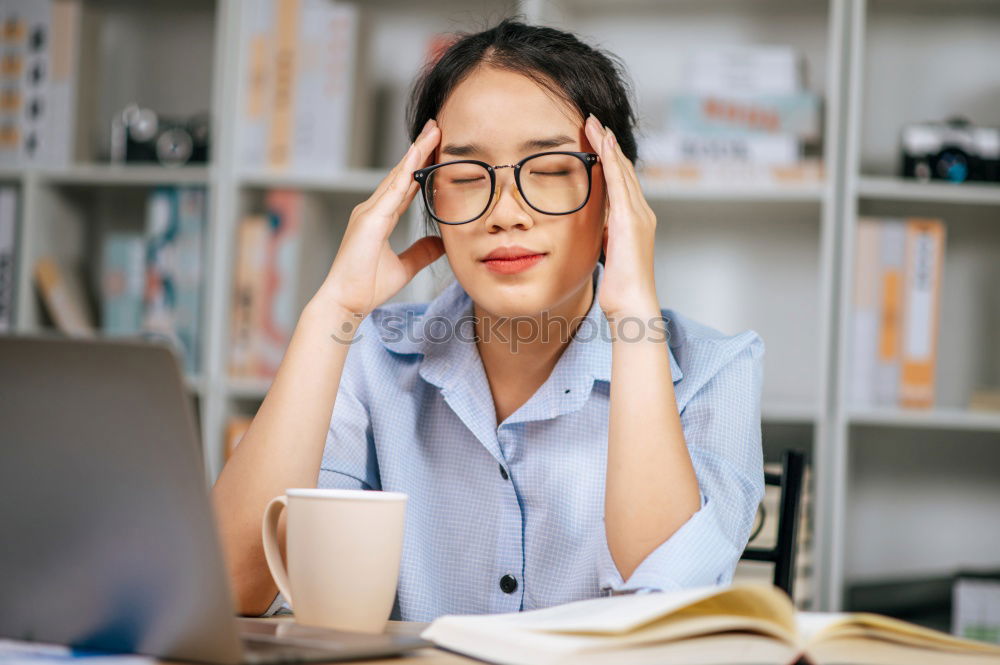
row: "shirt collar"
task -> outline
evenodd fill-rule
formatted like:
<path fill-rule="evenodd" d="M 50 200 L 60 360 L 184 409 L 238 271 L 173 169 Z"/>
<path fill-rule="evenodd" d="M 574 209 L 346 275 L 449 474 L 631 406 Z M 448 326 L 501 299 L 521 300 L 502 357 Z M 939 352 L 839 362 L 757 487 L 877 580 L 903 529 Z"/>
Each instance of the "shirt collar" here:
<path fill-rule="evenodd" d="M 470 363 L 481 362 L 474 340 L 473 305 L 471 298 L 456 279 L 429 303 L 422 316 L 418 316 L 413 322 L 381 320 L 376 322 L 383 345 L 392 352 L 400 354 L 423 354 L 420 373 L 423 378 L 442 388 L 447 388 L 471 369 Z M 612 358 L 609 325 L 598 298 L 604 273 L 604 264 L 597 263 L 593 272 L 595 287 L 593 302 L 571 341 L 554 368 L 552 378 L 558 384 L 571 384 L 582 372 L 596 380 L 610 382 Z M 673 383 L 678 383 L 683 375 L 670 344 L 669 333 L 667 346 Z"/>

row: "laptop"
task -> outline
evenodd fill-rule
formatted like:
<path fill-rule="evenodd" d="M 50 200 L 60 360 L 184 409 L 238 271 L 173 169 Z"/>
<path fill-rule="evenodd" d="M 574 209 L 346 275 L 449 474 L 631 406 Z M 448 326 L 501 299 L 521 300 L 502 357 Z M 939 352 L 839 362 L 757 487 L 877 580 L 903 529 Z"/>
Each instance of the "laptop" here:
<path fill-rule="evenodd" d="M 187 393 L 175 354 L 165 347 L 143 342 L 0 336 L 0 578 L 0 638 L 61 644 L 89 650 L 146 654 L 166 659 L 226 664 L 350 660 L 393 655 L 430 644 L 414 635 L 353 633 L 298 626 L 291 622 L 237 619 L 218 540 L 193 415 L 193 398 Z"/>

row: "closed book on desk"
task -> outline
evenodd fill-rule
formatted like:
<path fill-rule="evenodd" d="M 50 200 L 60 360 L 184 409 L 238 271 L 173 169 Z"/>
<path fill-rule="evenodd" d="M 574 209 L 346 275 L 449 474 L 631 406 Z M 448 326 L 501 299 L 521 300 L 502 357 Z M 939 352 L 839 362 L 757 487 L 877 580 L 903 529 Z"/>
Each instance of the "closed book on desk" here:
<path fill-rule="evenodd" d="M 843 665 L 996 665 L 1000 660 L 1000 646 L 967 640 L 875 614 L 797 613 L 786 595 L 776 587 L 748 584 L 591 599 L 539 610 L 495 615 L 443 616 L 434 621 L 420 636 L 443 648 L 504 665 L 685 663 L 691 665 L 796 663 L 800 658 L 816 665 L 837 663 Z"/>

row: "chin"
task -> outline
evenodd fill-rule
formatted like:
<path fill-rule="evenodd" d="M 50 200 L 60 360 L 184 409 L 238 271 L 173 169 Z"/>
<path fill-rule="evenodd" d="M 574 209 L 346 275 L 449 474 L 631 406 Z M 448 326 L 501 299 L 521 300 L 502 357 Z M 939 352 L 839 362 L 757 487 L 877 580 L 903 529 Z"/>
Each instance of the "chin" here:
<path fill-rule="evenodd" d="M 498 316 L 528 316 L 535 317 L 553 304 L 551 297 L 552 277 L 541 270 L 537 275 L 493 275 L 480 266 L 475 266 L 476 275 L 470 280 L 461 280 L 470 297 L 484 310 Z"/>

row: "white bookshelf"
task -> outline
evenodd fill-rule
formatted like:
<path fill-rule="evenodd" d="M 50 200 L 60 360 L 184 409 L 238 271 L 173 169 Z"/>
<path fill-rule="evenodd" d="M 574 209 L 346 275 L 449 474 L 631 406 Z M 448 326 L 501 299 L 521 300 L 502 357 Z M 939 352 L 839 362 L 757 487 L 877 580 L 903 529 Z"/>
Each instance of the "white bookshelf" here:
<path fill-rule="evenodd" d="M 85 264 L 93 237 L 110 214 L 141 225 L 144 197 L 153 186 L 202 183 L 210 195 L 201 373 L 186 380 L 199 414 L 207 478 L 212 481 L 221 468 L 224 425 L 233 413 L 253 413 L 270 383 L 231 379 L 226 373 L 236 226 L 240 217 L 256 207 L 269 187 L 303 190 L 323 236 L 314 259 L 331 261 L 352 207 L 369 195 L 409 143 L 403 128 L 403 105 L 429 36 L 438 31 L 479 29 L 517 11 L 529 20 L 567 28 L 621 56 L 635 81 L 642 135 L 658 128 L 663 97 L 679 80 L 680 55 L 704 44 L 790 44 L 806 55 L 808 88 L 824 97 L 824 179 L 820 184 L 779 187 L 704 187 L 670 184 L 643 176 L 643 190 L 658 217 L 657 288 L 664 305 L 730 334 L 752 327 L 767 343 L 762 414 L 766 456 L 772 462 L 785 446 L 806 449 L 814 466 L 815 596 L 820 609 L 839 609 L 846 584 L 903 571 L 934 572 L 984 560 L 1000 566 L 1000 528 L 984 535 L 980 522 L 992 507 L 1000 515 L 1000 472 L 989 487 L 983 465 L 1000 466 L 999 415 L 962 409 L 975 383 L 1000 380 L 1000 355 L 976 312 L 987 309 L 985 284 L 1000 259 L 1000 186 L 907 182 L 895 176 L 898 130 L 907 121 L 939 119 L 958 110 L 983 125 L 1000 125 L 1000 39 L 1000 3 L 968 0 L 766 0 L 672 1 L 515 0 L 354 0 L 363 12 L 361 47 L 366 70 L 361 92 L 375 100 L 369 159 L 330 178 L 244 171 L 237 161 L 234 130 L 241 90 L 240 0 L 151 0 L 140 5 L 119 0 L 84 0 L 87 18 L 81 80 L 88 82 L 76 113 L 81 131 L 75 166 L 56 170 L 0 170 L 0 183 L 17 185 L 22 194 L 16 329 L 27 334 L 45 326 L 31 282 L 31 265 L 44 252 Z M 854 229 L 858 215 L 907 214 L 943 217 L 949 224 L 939 374 L 940 406 L 929 412 L 854 409 L 846 392 Z M 110 112 L 135 99 L 167 113 L 212 112 L 212 163 L 204 168 L 114 167 L 100 163 Z M 950 532 L 957 542 L 932 548 L 936 557 L 877 547 L 868 537 L 868 505 L 905 543 L 926 537 L 892 494 L 901 485 L 909 498 L 917 481 L 929 483 L 928 497 L 951 489 L 948 515 L 928 507 L 926 528 Z M 427 301 L 448 276 L 446 265 L 436 265 L 418 277 L 397 299 Z M 397 251 L 424 234 L 418 200 L 390 239 Z M 938 34 L 956 49 L 944 64 L 936 61 Z M 990 352 L 997 376 L 988 376 L 980 366 Z M 947 63 L 962 62 L 958 75 Z M 919 77 L 905 68 L 922 67 Z"/>
<path fill-rule="evenodd" d="M 913 0 L 855 0 L 848 4 L 845 18 L 844 149 L 841 178 L 842 213 L 836 306 L 836 343 L 829 430 L 817 472 L 823 506 L 819 513 L 817 540 L 824 554 L 821 596 L 831 608 L 847 585 L 883 579 L 948 575 L 959 567 L 996 566 L 1000 559 L 1000 530 L 994 528 L 1000 509 L 1000 414 L 966 409 L 973 388 L 1000 383 L 1000 364 L 989 312 L 1000 313 L 996 292 L 1000 274 L 1000 188 L 994 184 L 921 183 L 898 178 L 897 138 L 903 124 L 962 115 L 983 126 L 1000 126 L 1000 71 L 990 64 L 1000 58 L 1000 4 L 994 2 Z M 947 244 L 942 284 L 935 408 L 926 411 L 854 407 L 847 392 L 855 238 L 858 216 L 939 217 L 946 222 Z M 955 44 L 943 60 L 926 48 L 928 42 Z"/>

